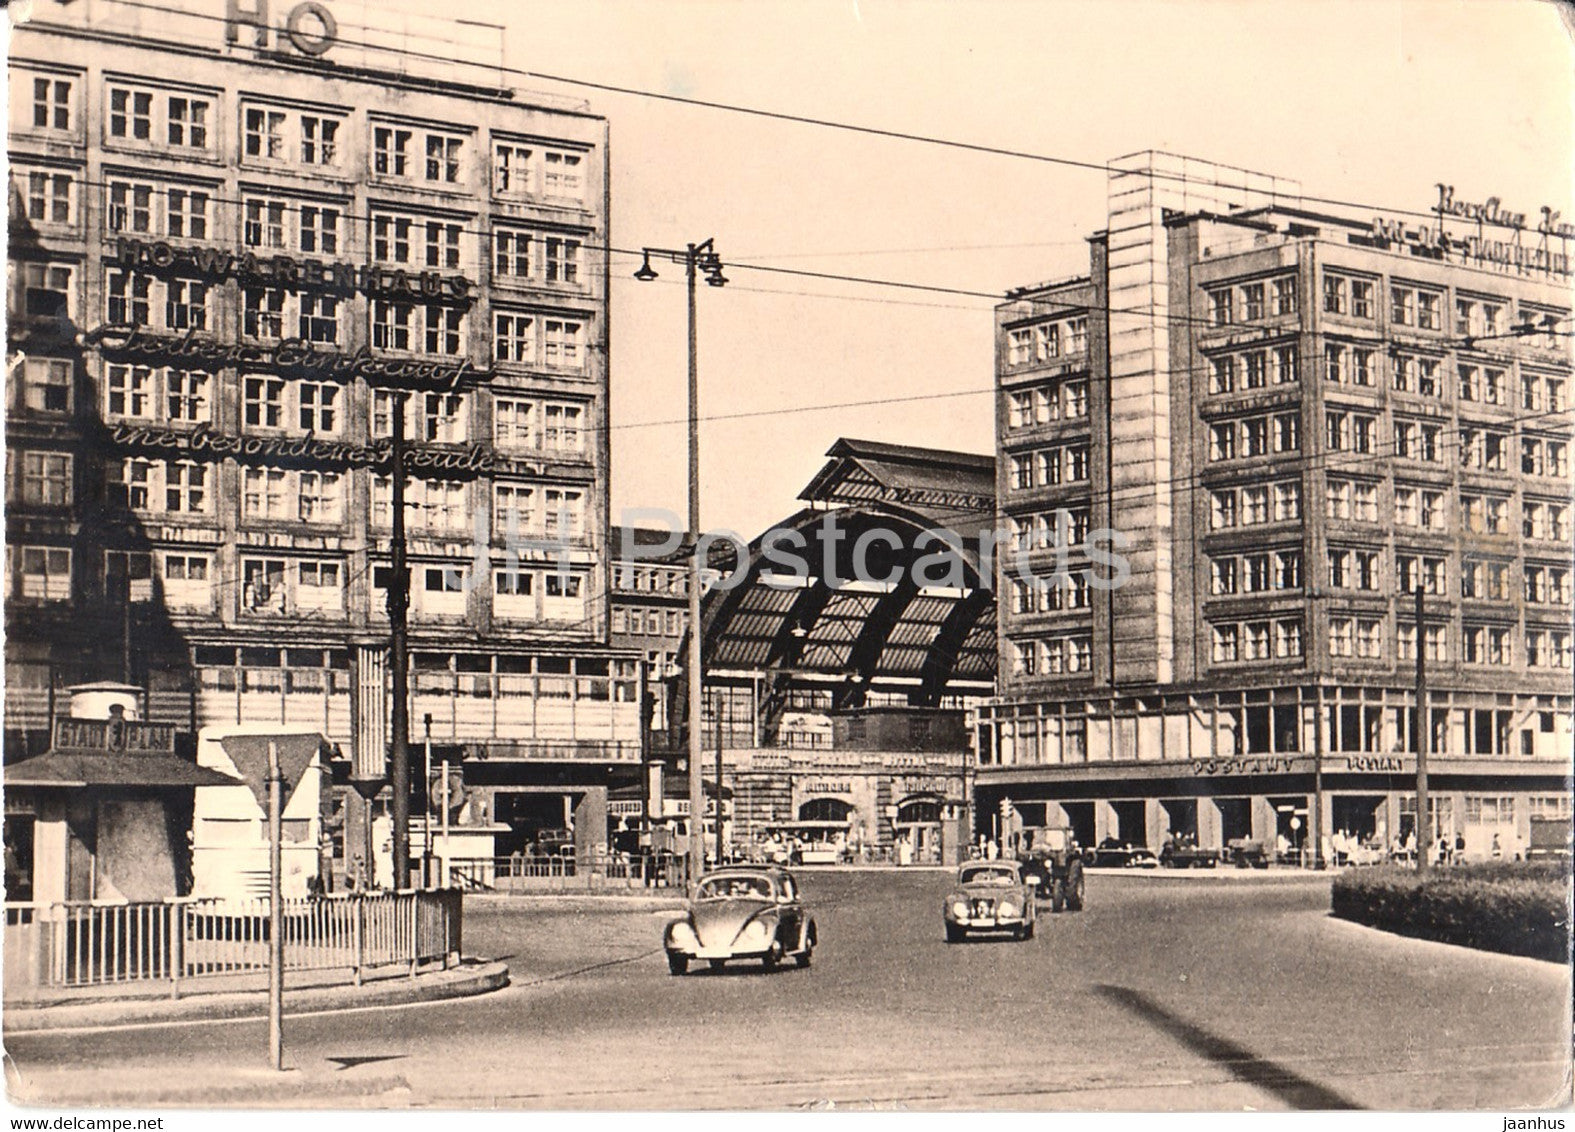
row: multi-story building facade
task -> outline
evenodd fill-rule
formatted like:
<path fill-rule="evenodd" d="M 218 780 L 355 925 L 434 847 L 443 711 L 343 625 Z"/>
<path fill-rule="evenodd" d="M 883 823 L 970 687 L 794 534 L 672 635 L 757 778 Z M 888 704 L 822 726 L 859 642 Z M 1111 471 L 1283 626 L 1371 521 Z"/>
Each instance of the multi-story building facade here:
<path fill-rule="evenodd" d="M 650 728 L 659 731 L 668 729 L 670 687 L 682 668 L 687 629 L 689 561 L 685 553 L 683 533 L 647 528 L 614 527 L 610 533 L 615 545 L 610 596 L 610 640 L 615 647 L 636 651 L 643 661 Z"/>
<path fill-rule="evenodd" d="M 159 18 L 120 0 L 39 3 L 11 40 L 6 719 L 9 746 L 44 725 L 56 688 L 94 677 L 128 679 L 148 688 L 148 717 L 203 725 L 258 722 L 308 724 L 376 764 L 387 740 L 387 594 L 391 556 L 391 437 L 402 405 L 406 449 L 405 523 L 410 571 L 411 737 L 462 763 L 476 821 L 499 821 L 517 835 L 564 824 L 574 805 L 638 759 L 637 660 L 607 646 L 607 280 L 605 255 L 609 198 L 606 121 L 579 104 L 410 72 L 409 57 L 338 39 L 331 4 L 276 11 L 189 0 Z"/>
<path fill-rule="evenodd" d="M 1470 854 L 1511 854 L 1525 845 L 1531 816 L 1568 814 L 1571 737 L 1571 333 L 1568 227 L 1457 207 L 1444 192 L 1434 221 L 1352 219 L 1299 208 L 1295 187 L 1253 173 L 1144 153 L 1112 164 L 1109 228 L 1093 237 L 1089 277 L 1016 291 L 998 310 L 998 492 L 1014 541 L 1002 562 L 1000 697 L 984 712 L 979 795 L 998 821 L 1068 819 L 1086 842 L 1111 837 L 1156 847 L 1172 831 L 1217 847 L 1237 837 L 1310 846 L 1309 833 L 1391 841 L 1415 827 L 1415 656 L 1423 650 L 1429 690 L 1431 836 L 1464 837 Z M 1056 574 L 1056 539 L 1069 545 L 1057 585 L 1030 584 Z M 1126 577 L 1115 573 L 1086 550 L 1121 555 Z M 1425 611 L 1418 627 L 1413 594 L 1421 586 Z"/>

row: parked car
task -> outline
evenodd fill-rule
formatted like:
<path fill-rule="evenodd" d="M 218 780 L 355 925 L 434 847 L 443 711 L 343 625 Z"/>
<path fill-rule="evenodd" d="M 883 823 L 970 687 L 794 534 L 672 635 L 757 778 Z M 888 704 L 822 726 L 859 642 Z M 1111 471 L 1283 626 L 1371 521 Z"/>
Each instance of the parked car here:
<path fill-rule="evenodd" d="M 955 889 L 945 899 L 943 906 L 946 939 L 949 944 L 959 942 L 971 932 L 1009 932 L 1018 940 L 1033 938 L 1036 917 L 1036 908 L 1032 883 L 1024 875 L 1023 866 L 1015 860 L 971 861 L 959 867 Z"/>
<path fill-rule="evenodd" d="M 1200 847 L 1188 841 L 1166 843 L 1159 856 L 1160 865 L 1178 868 L 1216 868 L 1219 862 L 1219 852 L 1214 849 Z"/>
<path fill-rule="evenodd" d="M 1263 842 L 1247 838 L 1234 838 L 1226 844 L 1230 862 L 1237 868 L 1253 868 L 1268 869 L 1270 848 Z"/>
<path fill-rule="evenodd" d="M 818 938 L 816 923 L 801 903 L 798 886 L 790 871 L 778 867 L 737 865 L 717 869 L 703 876 L 684 916 L 667 924 L 662 937 L 671 975 L 685 975 L 692 961 L 703 960 L 716 970 L 733 960 L 759 960 L 765 970 L 772 970 L 789 957 L 801 968 L 809 966 Z"/>
<path fill-rule="evenodd" d="M 1152 851 L 1143 846 L 1137 846 L 1107 838 L 1092 853 L 1091 865 L 1103 868 L 1158 868 L 1159 860 Z"/>

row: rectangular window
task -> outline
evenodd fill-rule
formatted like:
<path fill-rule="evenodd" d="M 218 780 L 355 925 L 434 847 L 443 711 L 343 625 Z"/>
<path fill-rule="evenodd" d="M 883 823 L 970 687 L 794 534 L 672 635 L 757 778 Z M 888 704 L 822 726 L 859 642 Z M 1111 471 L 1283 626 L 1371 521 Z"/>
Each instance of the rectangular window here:
<path fill-rule="evenodd" d="M 170 513 L 203 513 L 207 511 L 208 493 L 208 466 L 190 461 L 168 462 L 164 467 L 165 491 L 165 510 Z"/>
<path fill-rule="evenodd" d="M 1234 322 L 1234 294 L 1231 288 L 1223 288 L 1209 292 L 1208 297 L 1210 308 L 1210 319 L 1213 326 L 1218 327 L 1228 326 Z"/>
<path fill-rule="evenodd" d="M 1212 425 L 1210 432 L 1210 461 L 1232 460 L 1235 456 L 1236 426 L 1233 422 Z"/>
<path fill-rule="evenodd" d="M 1348 312 L 1348 299 L 1347 280 L 1338 276 L 1326 274 L 1324 278 L 1324 304 L 1323 308 L 1325 313 L 1344 314 Z"/>
<path fill-rule="evenodd" d="M 71 504 L 73 499 L 73 459 L 71 454 L 34 451 L 22 452 L 21 502 L 30 505 L 63 506 Z"/>
<path fill-rule="evenodd" d="M 457 270 L 461 265 L 460 242 L 462 226 L 457 223 L 426 221 L 425 226 L 425 266 L 429 268 Z"/>
<path fill-rule="evenodd" d="M 1278 522 L 1297 520 L 1301 518 L 1301 484 L 1294 481 L 1276 483 L 1273 487 L 1274 505 L 1274 519 Z"/>
<path fill-rule="evenodd" d="M 116 86 L 109 89 L 109 132 L 111 137 L 137 141 L 152 141 L 152 120 L 153 94 L 148 91 Z"/>
<path fill-rule="evenodd" d="M 245 613 L 282 613 L 286 611 L 286 593 L 287 563 L 282 559 L 242 559 L 242 608 Z"/>
<path fill-rule="evenodd" d="M 282 160 L 286 157 L 285 142 L 285 130 L 287 115 L 282 111 L 257 107 L 248 107 L 243 114 L 243 153 L 247 158 L 277 160 Z"/>
<path fill-rule="evenodd" d="M 36 412 L 70 412 L 73 402 L 74 365 L 70 361 L 44 357 L 23 357 L 21 366 L 22 382 L 22 407 Z"/>
<path fill-rule="evenodd" d="M 1212 657 L 1214 662 L 1219 663 L 1235 662 L 1238 658 L 1238 647 L 1239 635 L 1237 626 L 1233 625 L 1213 626 L 1213 642 Z"/>
<path fill-rule="evenodd" d="M 1326 517 L 1332 520 L 1347 520 L 1352 518 L 1352 503 L 1354 484 L 1350 481 L 1330 477 L 1327 481 L 1325 493 L 1326 501 Z"/>
<path fill-rule="evenodd" d="M 166 294 L 165 314 L 166 318 L 165 327 L 172 330 L 206 330 L 208 325 L 207 314 L 208 283 L 193 280 L 171 279 L 165 282 Z"/>
<path fill-rule="evenodd" d="M 202 423 L 211 420 L 211 375 L 203 372 L 170 369 L 164 371 L 166 387 L 165 392 L 166 413 L 170 422 Z"/>
<path fill-rule="evenodd" d="M 299 295 L 300 312 L 297 332 L 299 337 L 313 344 L 337 344 L 339 340 L 338 297 L 330 294 L 315 294 L 304 292 Z"/>
<path fill-rule="evenodd" d="M 171 187 L 167 192 L 166 225 L 169 237 L 205 240 L 208 236 L 211 195 L 205 191 Z"/>
<path fill-rule="evenodd" d="M 546 249 L 545 264 L 545 277 L 547 282 L 558 282 L 568 284 L 577 283 L 580 264 L 581 241 L 574 239 L 548 236 L 544 241 Z"/>
<path fill-rule="evenodd" d="M 412 304 L 374 298 L 372 305 L 372 343 L 375 348 L 388 350 L 409 351 L 412 346 L 412 337 L 415 309 Z"/>
<path fill-rule="evenodd" d="M 373 170 L 376 175 L 404 178 L 410 176 L 409 160 L 412 137 L 412 130 L 388 126 L 375 126 L 372 131 L 373 147 Z"/>
<path fill-rule="evenodd" d="M 584 533 L 584 518 L 585 494 L 577 490 L 548 488 L 543 492 L 543 533 L 549 537 L 578 538 Z"/>
<path fill-rule="evenodd" d="M 518 537 L 536 529 L 535 502 L 535 489 L 528 485 L 494 482 L 494 534 L 499 537 Z"/>
<path fill-rule="evenodd" d="M 494 149 L 494 192 L 505 195 L 526 195 L 533 191 L 534 162 L 532 149 L 523 145 L 496 142 Z"/>
<path fill-rule="evenodd" d="M 342 475 L 337 472 L 323 472 L 301 471 L 298 476 L 299 516 L 302 522 L 335 524 L 342 521 Z"/>
<path fill-rule="evenodd" d="M 339 225 L 341 214 L 338 208 L 315 205 L 302 205 L 299 210 L 300 222 L 300 250 L 305 253 L 337 254 L 339 250 Z"/>
<path fill-rule="evenodd" d="M 71 127 L 71 100 L 73 84 L 69 79 L 34 77 L 32 85 L 32 123 L 35 128 L 59 131 L 69 131 Z"/>
<path fill-rule="evenodd" d="M 583 452 L 582 407 L 573 404 L 548 403 L 543 406 L 544 412 L 541 445 L 545 449 L 563 452 Z"/>
<path fill-rule="evenodd" d="M 32 600 L 53 601 L 67 601 L 71 595 L 71 550 L 66 548 L 23 546 L 17 548 L 20 560 L 19 592 L 21 597 Z"/>
<path fill-rule="evenodd" d="M 391 264 L 412 264 L 411 251 L 411 235 L 413 222 L 409 217 L 381 215 L 373 215 L 372 220 L 372 247 L 374 260 Z"/>
<path fill-rule="evenodd" d="M 419 402 L 421 412 L 418 428 L 418 436 L 427 442 L 442 443 L 463 443 L 467 438 L 467 399 L 462 394 L 425 393 Z"/>
<path fill-rule="evenodd" d="M 170 96 L 168 100 L 167 136 L 169 144 L 174 147 L 197 149 L 208 149 L 208 122 L 210 103 L 205 99 L 190 97 Z"/>
<path fill-rule="evenodd" d="M 530 364 L 535 362 L 535 319 L 529 315 L 495 312 L 494 359 L 500 362 L 517 362 Z"/>
<path fill-rule="evenodd" d="M 302 114 L 300 121 L 300 155 L 302 164 L 320 166 L 332 166 L 337 164 L 337 136 L 341 124 L 339 120 L 312 114 Z"/>
<path fill-rule="evenodd" d="M 496 275 L 523 279 L 530 277 L 530 247 L 532 237 L 530 233 L 521 231 L 497 230 L 494 234 L 494 270 Z"/>
<path fill-rule="evenodd" d="M 285 232 L 286 206 L 284 202 L 276 200 L 247 199 L 243 203 L 243 241 L 247 247 L 284 251 L 287 247 Z"/>
<path fill-rule="evenodd" d="M 564 320 L 544 319 L 543 324 L 543 364 L 550 367 L 575 370 L 583 369 L 583 349 L 584 327 L 582 323 Z"/>
<path fill-rule="evenodd" d="M 26 173 L 26 213 L 29 219 L 39 222 L 64 224 L 72 221 L 74 217 L 74 187 L 73 178 L 70 173 L 34 170 Z"/>
<path fill-rule="evenodd" d="M 1271 352 L 1271 374 L 1274 384 L 1295 384 L 1298 380 L 1298 358 L 1296 346 L 1292 345 L 1275 346 Z"/>
<path fill-rule="evenodd" d="M 1241 289 L 1242 305 L 1242 313 L 1245 321 L 1258 321 L 1264 317 L 1264 306 L 1265 288 L 1263 283 L 1258 282 L 1243 285 Z"/>
<path fill-rule="evenodd" d="M 243 299 L 243 333 L 248 336 L 266 339 L 281 339 L 284 335 L 285 318 L 284 314 L 285 293 L 282 289 L 249 287 L 245 289 Z"/>
<path fill-rule="evenodd" d="M 293 517 L 287 504 L 290 494 L 288 490 L 288 473 L 280 469 L 250 467 L 243 469 L 242 486 L 242 515 L 248 518 L 269 519 L 288 519 Z"/>
<path fill-rule="evenodd" d="M 464 138 L 428 133 L 425 140 L 425 157 L 424 176 L 427 181 L 451 184 L 459 183 L 461 179 L 461 163 Z"/>
<path fill-rule="evenodd" d="M 1235 388 L 1235 359 L 1229 356 L 1216 358 L 1211 360 L 1211 379 L 1209 393 L 1214 394 L 1223 394 L 1233 392 Z"/>
<path fill-rule="evenodd" d="M 154 372 L 149 367 L 111 363 L 105 366 L 105 383 L 108 414 L 112 416 L 148 419 L 152 419 L 155 400 Z"/>
<path fill-rule="evenodd" d="M 44 263 L 24 263 L 19 266 L 23 285 L 23 312 L 27 317 L 56 319 L 70 318 L 72 310 L 73 267 L 66 264 Z"/>
<path fill-rule="evenodd" d="M 299 428 L 304 432 L 321 435 L 333 435 L 338 432 L 340 387 L 333 384 L 309 382 L 301 382 L 296 386 L 299 412 Z"/>
<path fill-rule="evenodd" d="M 425 348 L 427 353 L 454 357 L 464 352 L 464 312 L 458 308 L 430 304 L 425 307 Z"/>
<path fill-rule="evenodd" d="M 494 443 L 500 447 L 511 448 L 526 448 L 534 446 L 533 422 L 534 418 L 534 403 L 530 401 L 499 397 L 494 400 Z"/>
<path fill-rule="evenodd" d="M 1371 320 L 1374 316 L 1373 284 L 1369 281 L 1351 280 L 1351 315 L 1356 318 Z"/>
<path fill-rule="evenodd" d="M 1276 316 L 1295 315 L 1297 311 L 1297 280 L 1295 276 L 1285 276 L 1271 281 L 1272 292 L 1273 312 Z"/>
<path fill-rule="evenodd" d="M 247 376 L 242 379 L 243 393 L 243 422 L 249 427 L 280 428 L 284 426 L 283 415 L 283 404 L 285 383 L 282 379 L 256 376 Z"/>
<path fill-rule="evenodd" d="M 582 199 L 584 188 L 582 169 L 582 158 L 580 154 L 563 151 L 544 150 L 542 154 L 542 167 L 543 173 L 542 192 L 544 196 L 577 200 Z"/>

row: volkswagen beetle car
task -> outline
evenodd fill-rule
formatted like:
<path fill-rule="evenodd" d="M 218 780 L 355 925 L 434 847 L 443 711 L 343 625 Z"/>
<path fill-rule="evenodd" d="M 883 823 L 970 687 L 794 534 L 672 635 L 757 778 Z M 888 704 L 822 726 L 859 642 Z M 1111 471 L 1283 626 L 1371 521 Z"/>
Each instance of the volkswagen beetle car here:
<path fill-rule="evenodd" d="M 1036 908 L 1032 888 L 1024 876 L 1021 864 L 1010 860 L 968 862 L 959 868 L 955 889 L 944 899 L 943 911 L 947 943 L 960 942 L 969 932 L 1008 931 L 1018 940 L 1032 938 L 1036 919 Z"/>
<path fill-rule="evenodd" d="M 765 970 L 773 969 L 790 956 L 799 967 L 808 967 L 818 939 L 816 923 L 801 904 L 797 883 L 787 869 L 768 866 L 728 866 L 703 875 L 685 916 L 666 925 L 663 942 L 672 975 L 684 975 L 692 961 L 704 960 L 715 970 L 732 960 L 759 960 Z"/>

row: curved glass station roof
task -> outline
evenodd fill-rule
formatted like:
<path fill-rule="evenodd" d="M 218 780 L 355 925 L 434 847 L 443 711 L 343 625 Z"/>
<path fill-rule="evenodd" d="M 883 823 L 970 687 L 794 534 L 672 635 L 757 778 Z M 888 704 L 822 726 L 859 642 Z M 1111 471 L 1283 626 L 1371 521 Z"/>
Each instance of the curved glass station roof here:
<path fill-rule="evenodd" d="M 859 707 L 870 690 L 905 695 L 914 706 L 936 706 L 946 697 L 989 695 L 996 672 L 996 607 L 990 577 L 981 577 L 981 532 L 994 530 L 994 460 L 989 456 L 844 439 L 831 446 L 828 462 L 799 496 L 808 505 L 754 540 L 735 586 L 712 589 L 703 606 L 707 679 L 772 675 L 836 688 L 838 706 Z"/>

